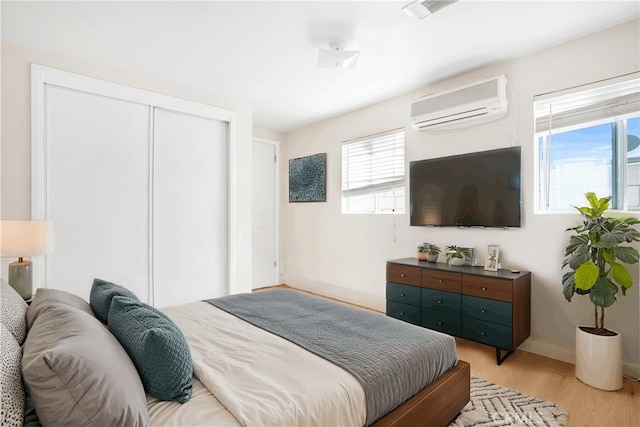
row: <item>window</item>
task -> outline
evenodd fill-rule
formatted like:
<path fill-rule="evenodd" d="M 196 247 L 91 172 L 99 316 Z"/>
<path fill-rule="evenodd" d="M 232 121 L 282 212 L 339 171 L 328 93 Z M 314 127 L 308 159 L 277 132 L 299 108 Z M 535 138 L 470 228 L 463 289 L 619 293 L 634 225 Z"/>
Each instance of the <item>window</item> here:
<path fill-rule="evenodd" d="M 534 97 L 535 133 L 537 152 L 537 194 L 539 211 L 573 211 L 573 206 L 585 205 L 584 193 L 592 191 L 601 197 L 612 196 L 611 209 L 640 212 L 640 74 L 635 74 L 563 91 Z"/>
<path fill-rule="evenodd" d="M 404 130 L 395 130 L 351 141 L 344 142 L 342 149 L 342 213 L 405 213 L 405 172 L 404 149 Z"/>

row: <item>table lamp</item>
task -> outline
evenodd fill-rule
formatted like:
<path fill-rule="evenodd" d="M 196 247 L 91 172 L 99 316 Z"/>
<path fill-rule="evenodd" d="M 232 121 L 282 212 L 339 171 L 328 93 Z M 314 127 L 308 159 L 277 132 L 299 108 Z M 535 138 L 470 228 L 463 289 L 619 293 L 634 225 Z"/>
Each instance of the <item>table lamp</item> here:
<path fill-rule="evenodd" d="M 9 221 L 1 220 L 0 225 L 0 257 L 18 257 L 17 261 L 10 263 L 8 269 L 8 282 L 26 301 L 32 297 L 32 262 L 22 257 L 27 257 L 45 255 L 52 252 L 53 244 L 53 224 L 49 221 Z"/>

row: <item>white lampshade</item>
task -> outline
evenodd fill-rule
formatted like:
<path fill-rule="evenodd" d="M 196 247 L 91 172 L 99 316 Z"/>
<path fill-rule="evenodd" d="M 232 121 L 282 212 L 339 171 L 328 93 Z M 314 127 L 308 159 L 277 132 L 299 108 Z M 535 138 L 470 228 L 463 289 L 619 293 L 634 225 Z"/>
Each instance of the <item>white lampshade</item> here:
<path fill-rule="evenodd" d="M 50 221 L 6 221 L 0 221 L 0 257 L 24 257 L 44 255 L 52 252 L 53 248 L 53 223 Z"/>

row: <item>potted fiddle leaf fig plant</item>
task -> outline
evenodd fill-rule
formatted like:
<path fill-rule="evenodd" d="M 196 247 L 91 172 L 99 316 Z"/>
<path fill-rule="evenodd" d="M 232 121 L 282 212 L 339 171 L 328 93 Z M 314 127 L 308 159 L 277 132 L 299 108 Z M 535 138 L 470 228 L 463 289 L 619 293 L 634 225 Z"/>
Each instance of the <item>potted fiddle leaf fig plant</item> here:
<path fill-rule="evenodd" d="M 608 208 L 611 197 L 599 198 L 592 191 L 585 194 L 589 206 L 575 207 L 584 217 L 581 225 L 567 229 L 573 233 L 565 250 L 563 268 L 570 268 L 563 276 L 562 283 L 564 297 L 570 302 L 575 294 L 588 296 L 594 306 L 595 326 L 576 326 L 576 375 L 583 383 L 605 390 L 616 390 L 622 388 L 622 347 L 620 334 L 605 327 L 605 308 L 612 306 L 617 300 L 616 296 L 620 291 L 624 296 L 633 283 L 633 278 L 626 266 L 636 264 L 640 261 L 640 254 L 631 244 L 640 240 L 640 232 L 632 226 L 640 224 L 640 220 L 631 217 L 619 218 L 604 215 Z"/>
<path fill-rule="evenodd" d="M 467 258 L 471 258 L 471 249 L 463 247 L 454 245 L 446 245 L 445 248 L 445 257 L 447 258 L 447 262 L 452 266 L 461 266 L 465 264 Z"/>

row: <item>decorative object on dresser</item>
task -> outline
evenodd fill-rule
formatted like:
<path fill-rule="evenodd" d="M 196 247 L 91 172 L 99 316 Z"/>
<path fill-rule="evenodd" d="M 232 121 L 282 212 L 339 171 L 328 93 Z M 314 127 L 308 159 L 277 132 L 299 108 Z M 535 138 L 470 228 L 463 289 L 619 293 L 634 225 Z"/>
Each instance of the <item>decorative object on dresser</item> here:
<path fill-rule="evenodd" d="M 454 245 L 446 245 L 445 248 L 445 254 L 448 263 L 452 266 L 461 266 L 471 260 L 472 256 L 472 249 L 460 246 Z"/>
<path fill-rule="evenodd" d="M 488 245 L 488 254 L 484 269 L 488 271 L 498 271 L 499 249 L 499 245 Z"/>
<path fill-rule="evenodd" d="M 640 224 L 640 220 L 631 217 L 623 218 L 604 217 L 604 213 L 608 209 L 611 197 L 599 198 L 592 192 L 587 192 L 586 196 L 589 206 L 575 208 L 583 214 L 583 223 L 579 226 L 567 229 L 574 232 L 566 249 L 563 267 L 569 266 L 570 270 L 564 274 L 562 283 L 564 296 L 570 302 L 575 293 L 588 296 L 594 305 L 595 317 L 595 327 L 576 326 L 576 377 L 581 381 L 593 387 L 605 390 L 617 390 L 623 387 L 622 362 L 622 338 L 620 333 L 604 328 L 604 309 L 615 304 L 619 286 L 624 296 L 633 283 L 632 275 L 622 263 L 637 264 L 640 260 L 640 255 L 635 248 L 625 244 L 640 240 L 640 233 L 632 226 L 636 224 Z"/>
<path fill-rule="evenodd" d="M 437 262 L 438 257 L 441 251 L 441 249 L 438 245 L 431 243 L 426 242 L 419 246 L 418 247 L 417 256 L 418 260 L 432 262 Z"/>
<path fill-rule="evenodd" d="M 53 224 L 49 221 L 7 221 L 3 220 L 0 224 L 0 257 L 18 257 L 17 261 L 10 263 L 8 269 L 8 282 L 26 301 L 32 297 L 32 284 L 33 266 L 31 260 L 26 260 L 22 257 L 38 256 L 45 255 L 52 252 L 53 244 Z"/>
<path fill-rule="evenodd" d="M 386 272 L 386 314 L 404 321 L 453 335 L 490 345 L 496 348 L 496 361 L 499 366 L 530 334 L 530 301 L 531 273 L 527 272 L 512 273 L 508 270 L 500 269 L 495 272 L 490 272 L 468 266 L 452 267 L 443 263 L 427 264 L 418 262 L 414 257 L 387 261 Z"/>

